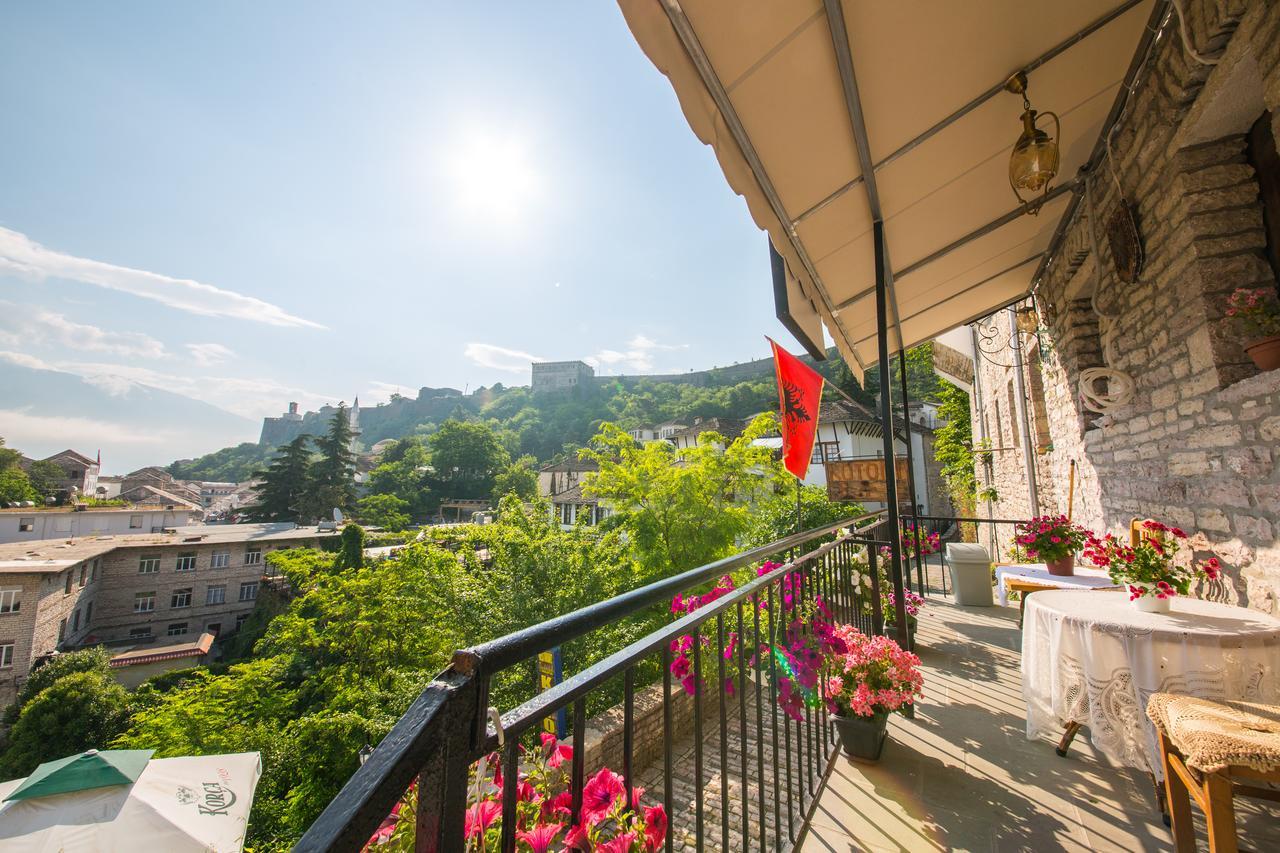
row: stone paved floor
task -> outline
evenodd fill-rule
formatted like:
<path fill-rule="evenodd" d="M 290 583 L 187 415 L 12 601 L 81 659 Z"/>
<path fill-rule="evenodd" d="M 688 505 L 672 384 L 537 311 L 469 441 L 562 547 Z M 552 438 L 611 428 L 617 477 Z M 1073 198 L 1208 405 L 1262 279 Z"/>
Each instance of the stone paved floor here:
<path fill-rule="evenodd" d="M 1019 669 L 1019 637 L 1016 608 L 962 608 L 934 598 L 927 607 L 917 635 L 925 671 L 925 696 L 913 721 L 896 715 L 891 721 L 890 740 L 878 765 L 857 765 L 842 757 L 834 759 L 809 830 L 800 845 L 804 853 L 825 853 L 869 850 L 1106 851 L 1169 850 L 1172 840 L 1154 805 L 1152 786 L 1146 774 L 1106 765 L 1090 747 L 1086 729 L 1078 736 L 1067 758 L 1058 758 L 1051 743 L 1026 741 Z M 1242 849 L 1280 850 L 1280 805 L 1236 800 Z M 1200 822 L 1200 850 L 1208 850 Z"/>

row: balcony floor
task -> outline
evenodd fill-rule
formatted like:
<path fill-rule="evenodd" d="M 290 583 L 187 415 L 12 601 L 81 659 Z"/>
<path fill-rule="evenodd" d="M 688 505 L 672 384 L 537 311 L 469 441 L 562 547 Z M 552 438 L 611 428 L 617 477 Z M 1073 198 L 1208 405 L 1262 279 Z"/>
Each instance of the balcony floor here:
<path fill-rule="evenodd" d="M 1034 849 L 1039 851 L 1170 850 L 1173 842 L 1155 806 L 1152 783 L 1144 772 L 1107 765 L 1091 748 L 1085 729 L 1078 735 L 1066 759 L 1056 756 L 1052 743 L 1026 741 L 1019 667 L 1020 645 L 1016 608 L 963 608 L 935 597 L 927 607 L 917 635 L 925 673 L 925 692 L 914 719 L 892 717 L 889 740 L 878 765 L 859 765 L 840 755 L 834 761 L 801 848 L 805 853 L 955 849 L 993 851 Z M 1236 805 L 1241 849 L 1280 850 L 1280 806 L 1238 799 Z M 1202 850 L 1208 849 L 1199 812 L 1194 807 Z"/>

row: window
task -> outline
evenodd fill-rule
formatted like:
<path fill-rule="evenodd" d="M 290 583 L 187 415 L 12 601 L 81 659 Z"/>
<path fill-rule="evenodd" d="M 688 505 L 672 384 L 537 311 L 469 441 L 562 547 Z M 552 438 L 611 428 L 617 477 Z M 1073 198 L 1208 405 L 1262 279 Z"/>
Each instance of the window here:
<path fill-rule="evenodd" d="M 11 668 L 13 664 L 14 652 L 14 643 L 5 643 L 0 645 L 0 668 Z"/>
<path fill-rule="evenodd" d="M 89 581 L 91 584 L 95 581 L 101 558 L 95 558 L 91 566 Z"/>
<path fill-rule="evenodd" d="M 192 596 L 192 588 L 181 588 L 173 590 L 171 597 L 171 608 L 183 608 L 191 606 Z"/>
<path fill-rule="evenodd" d="M 9 589 L 7 590 L 0 590 L 0 614 L 16 613 L 19 612 L 21 604 L 20 597 L 21 590 L 17 589 Z"/>
<path fill-rule="evenodd" d="M 219 634 L 221 630 L 221 623 L 209 623 L 207 626 L 206 631 L 211 634 L 215 635 Z"/>
<path fill-rule="evenodd" d="M 64 594 L 71 594 L 74 578 L 74 573 L 71 569 L 67 571 L 65 582 Z"/>
<path fill-rule="evenodd" d="M 239 597 L 239 601 L 243 602 L 256 600 L 259 585 L 258 582 L 246 582 L 240 584 Z"/>
<path fill-rule="evenodd" d="M 239 614 L 236 618 L 236 630 L 238 631 L 249 618 L 250 614 L 245 613 L 243 614 Z"/>
<path fill-rule="evenodd" d="M 214 552 L 211 556 L 210 567 L 214 569 L 225 568 L 229 566 L 230 552 Z"/>
<path fill-rule="evenodd" d="M 152 636 L 152 629 L 148 626 L 146 627 L 130 629 L 129 636 L 130 639 L 144 639 Z"/>
<path fill-rule="evenodd" d="M 58 630 L 58 638 L 57 642 L 61 644 L 65 638 L 67 625 L 67 620 L 65 618 L 59 621 Z"/>
<path fill-rule="evenodd" d="M 141 529 L 143 525 L 143 515 L 139 514 L 131 514 L 129 520 L 129 529 Z"/>
<path fill-rule="evenodd" d="M 831 442 L 815 442 L 811 462 L 813 464 L 823 464 L 826 462 L 840 459 L 840 447 L 837 441 Z"/>
<path fill-rule="evenodd" d="M 80 629 L 81 616 L 81 612 L 78 608 L 73 612 L 72 623 L 72 631 L 75 632 Z"/>
<path fill-rule="evenodd" d="M 91 624 L 93 609 L 93 602 L 91 601 L 86 605 L 85 624 L 86 628 Z"/>
<path fill-rule="evenodd" d="M 151 592 L 136 593 L 135 597 L 134 612 L 152 612 L 155 608 L 155 591 Z"/>
<path fill-rule="evenodd" d="M 160 558 L 157 556 L 145 556 L 140 558 L 139 563 L 138 573 L 143 574 L 158 573 L 160 566 Z"/>
<path fill-rule="evenodd" d="M 175 571 L 182 572 L 194 571 L 196 568 L 196 555 L 193 553 L 180 554 L 177 559 Z"/>
<path fill-rule="evenodd" d="M 83 588 L 86 583 L 89 566 L 88 564 L 83 564 L 80 569 L 79 580 L 79 587 Z"/>
<path fill-rule="evenodd" d="M 188 633 L 188 622 L 182 622 L 180 623 L 172 623 L 168 625 L 167 631 L 167 635 L 171 637 L 182 636 Z"/>
<path fill-rule="evenodd" d="M 262 554 L 261 549 L 255 548 L 246 551 L 245 560 L 245 565 L 259 565 L 262 560 Z"/>
<path fill-rule="evenodd" d="M 206 599 L 206 605 L 216 605 L 225 603 L 226 585 L 212 585 L 207 588 Z"/>
<path fill-rule="evenodd" d="M 19 532 L 32 532 L 34 529 L 34 517 L 20 517 L 19 526 Z"/>

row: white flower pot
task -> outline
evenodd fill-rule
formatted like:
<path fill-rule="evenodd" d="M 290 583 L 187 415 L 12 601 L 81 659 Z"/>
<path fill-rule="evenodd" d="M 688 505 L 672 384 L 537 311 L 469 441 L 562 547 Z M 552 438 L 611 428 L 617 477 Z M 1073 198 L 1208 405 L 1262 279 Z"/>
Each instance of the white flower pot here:
<path fill-rule="evenodd" d="M 1142 612 L 1165 614 L 1169 612 L 1172 598 L 1158 598 L 1153 595 L 1143 595 L 1131 601 L 1135 608 Z"/>

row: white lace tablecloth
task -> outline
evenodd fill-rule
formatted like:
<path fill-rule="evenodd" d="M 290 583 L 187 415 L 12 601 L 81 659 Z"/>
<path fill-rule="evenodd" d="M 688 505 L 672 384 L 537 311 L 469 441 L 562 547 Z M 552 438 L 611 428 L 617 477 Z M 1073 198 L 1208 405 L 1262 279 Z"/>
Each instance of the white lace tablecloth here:
<path fill-rule="evenodd" d="M 1043 562 L 1034 564 L 1019 564 L 999 565 L 995 567 L 999 600 L 1001 607 L 1007 605 L 1007 593 L 1006 584 L 1008 580 L 1024 580 L 1031 583 L 1067 589 L 1094 589 L 1113 588 L 1117 586 L 1103 570 L 1094 568 L 1084 568 L 1077 566 L 1073 575 L 1067 576 L 1051 575 Z"/>
<path fill-rule="evenodd" d="M 1029 739 L 1044 737 L 1058 740 L 1067 721 L 1086 725 L 1093 746 L 1110 760 L 1162 776 L 1155 731 L 1145 714 L 1147 699 L 1155 692 L 1181 693 L 1209 699 L 1239 699 L 1280 704 L 1280 620 L 1253 610 L 1191 598 L 1175 597 L 1170 614 L 1141 613 L 1129 602 L 1127 592 L 1047 590 L 1027 598 L 1023 628 L 1021 669 Z"/>

